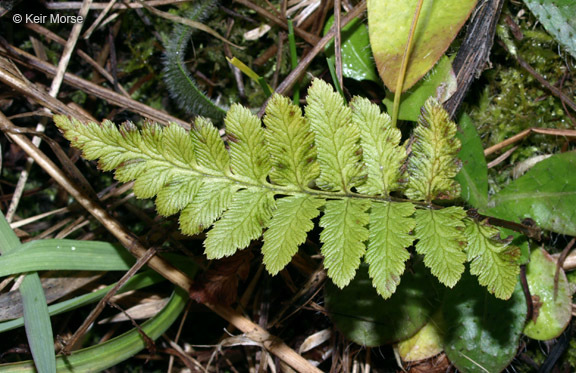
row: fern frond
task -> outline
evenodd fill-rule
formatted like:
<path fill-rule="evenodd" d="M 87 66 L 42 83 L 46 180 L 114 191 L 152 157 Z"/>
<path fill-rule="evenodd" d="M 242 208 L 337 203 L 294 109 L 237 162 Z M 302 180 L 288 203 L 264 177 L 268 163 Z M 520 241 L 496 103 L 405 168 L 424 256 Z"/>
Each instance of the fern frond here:
<path fill-rule="evenodd" d="M 312 219 L 316 218 L 320 213 L 319 209 L 325 204 L 325 200 L 304 194 L 301 194 L 279 199 L 271 221 L 267 230 L 263 236 L 264 244 L 262 248 L 263 258 L 263 262 L 266 266 L 268 272 L 274 275 L 284 268 L 291 260 L 301 244 L 305 242 L 308 233 L 314 226 Z"/>
<path fill-rule="evenodd" d="M 429 98 L 422 109 L 421 115 L 418 121 L 419 125 L 414 130 L 414 142 L 412 146 L 412 153 L 409 159 L 408 170 L 410 176 L 406 193 L 409 198 L 419 200 L 431 201 L 435 199 L 452 199 L 460 196 L 460 186 L 454 178 L 460 169 L 460 163 L 457 157 L 461 143 L 455 136 L 457 130 L 455 122 L 450 121 L 448 114 L 435 99 Z"/>
<path fill-rule="evenodd" d="M 466 260 L 466 255 L 463 251 L 465 247 L 466 241 L 463 230 L 465 226 L 462 220 L 466 214 L 464 210 L 460 207 L 453 206 L 440 210 L 434 210 L 428 209 L 420 210 L 416 210 L 415 216 L 416 222 L 415 234 L 419 240 L 416 245 L 417 252 L 424 255 L 424 263 L 438 279 L 448 287 L 453 287 L 460 278 L 464 270 L 464 263 Z"/>
<path fill-rule="evenodd" d="M 226 112 L 206 96 L 199 88 L 185 65 L 184 58 L 187 44 L 196 30 L 185 25 L 177 24 L 171 34 L 164 42 L 165 49 L 163 63 L 163 77 L 171 96 L 181 109 L 192 115 L 199 115 L 209 117 L 219 121 L 225 116 Z M 214 1 L 209 0 L 204 0 L 199 2 L 183 16 L 192 20 L 199 21 L 206 19 L 213 10 L 216 9 Z"/>
<path fill-rule="evenodd" d="M 485 224 L 466 220 L 465 211 L 459 207 L 438 208 L 430 203 L 437 198 L 453 198 L 459 190 L 454 178 L 459 166 L 455 156 L 461 143 L 454 138 L 456 128 L 438 103 L 430 99 L 424 107 L 409 160 L 407 174 L 401 174 L 406 155 L 399 130 L 391 126 L 389 117 L 366 99 L 354 98 L 348 107 L 339 95 L 323 81 L 315 80 L 310 88 L 305 114 L 286 98 L 276 95 L 271 98 L 264 117 L 265 129 L 258 117 L 239 105 L 233 105 L 225 118 L 227 144 L 223 141 L 218 130 L 208 119 L 197 117 L 190 134 L 174 123 L 165 128 L 149 123 L 138 129 L 131 122 L 118 127 L 110 122 L 84 124 L 56 115 L 54 121 L 74 146 L 81 149 L 85 158 L 97 161 L 102 170 L 115 170 L 115 177 L 122 182 L 134 181 L 134 192 L 139 199 L 155 197 L 158 213 L 168 216 L 181 211 L 179 222 L 182 233 L 193 235 L 211 227 L 204 242 L 205 254 L 212 259 L 232 255 L 263 235 L 263 261 L 270 273 L 278 273 L 287 265 L 314 226 L 313 220 L 319 216 L 321 250 L 328 275 L 338 287 L 347 286 L 365 256 L 374 287 L 385 299 L 395 292 L 410 254 L 407 250 L 416 239 L 415 248 L 431 271 L 444 284 L 451 287 L 460 279 L 466 260 L 471 262 L 471 272 L 500 299 L 509 297 L 515 285 L 518 268 L 516 261 L 517 249 L 500 240 L 495 229 Z M 400 179 L 407 183 L 406 195 L 413 201 L 397 202 L 396 198 L 403 186 Z"/>
<path fill-rule="evenodd" d="M 479 283 L 484 286 L 498 298 L 506 300 L 510 298 L 514 290 L 519 272 L 519 268 L 518 259 L 520 255 L 520 249 L 502 240 L 498 229 L 483 222 L 478 222 L 467 219 L 465 219 L 466 227 L 465 234 L 468 241 L 468 260 L 471 261 L 470 268 L 471 273 L 478 276 Z"/>
<path fill-rule="evenodd" d="M 395 291 L 405 267 L 405 262 L 409 259 L 410 255 L 406 249 L 414 240 L 414 236 L 410 235 L 415 226 L 413 215 L 415 211 L 414 205 L 409 203 L 372 202 L 370 216 L 370 233 L 368 247 L 365 260 L 369 265 L 369 274 L 378 293 L 384 298 L 389 298 Z"/>
<path fill-rule="evenodd" d="M 266 182 L 266 178 L 271 168 L 270 159 L 265 142 L 264 130 L 261 125 L 260 119 L 251 113 L 248 109 L 241 106 L 235 103 L 230 109 L 225 119 L 226 129 L 227 135 L 230 140 L 229 144 L 230 148 L 230 164 L 233 174 L 246 178 L 247 181 L 256 183 L 258 185 Z"/>
<path fill-rule="evenodd" d="M 363 153 L 363 160 L 367 174 L 366 182 L 357 188 L 363 194 L 388 196 L 390 192 L 398 189 L 401 175 L 401 166 L 406 156 L 406 150 L 400 146 L 401 134 L 399 130 L 393 127 L 389 115 L 381 113 L 377 105 L 371 103 L 368 99 L 356 97 L 351 101 L 352 113 L 352 119 L 360 130 Z"/>
<path fill-rule="evenodd" d="M 360 165 L 359 128 L 351 121 L 351 110 L 343 104 L 342 97 L 333 90 L 326 82 L 315 79 L 308 91 L 306 114 L 311 123 L 311 128 L 314 133 L 318 156 L 318 162 L 320 170 L 320 175 L 316 181 L 319 187 L 325 190 L 347 192 L 357 184 L 361 169 Z"/>
<path fill-rule="evenodd" d="M 332 200 L 326 202 L 324 215 L 321 217 L 319 225 L 324 228 L 319 237 L 323 244 L 321 251 L 324 257 L 324 264 L 328 275 L 337 286 L 341 288 L 347 285 L 354 277 L 355 273 L 366 250 L 364 242 L 368 240 L 369 234 L 367 227 L 369 220 L 368 210 L 370 201 L 350 199 Z"/>
<path fill-rule="evenodd" d="M 310 130 L 310 125 L 307 119 L 303 117 L 301 109 L 295 105 L 286 97 L 274 94 L 268 103 L 263 121 L 266 126 L 266 137 L 273 167 L 270 173 L 270 179 L 273 183 L 281 185 L 293 185 L 303 190 L 318 177 L 319 169 L 316 161 L 316 149 L 314 145 L 314 137 Z"/>

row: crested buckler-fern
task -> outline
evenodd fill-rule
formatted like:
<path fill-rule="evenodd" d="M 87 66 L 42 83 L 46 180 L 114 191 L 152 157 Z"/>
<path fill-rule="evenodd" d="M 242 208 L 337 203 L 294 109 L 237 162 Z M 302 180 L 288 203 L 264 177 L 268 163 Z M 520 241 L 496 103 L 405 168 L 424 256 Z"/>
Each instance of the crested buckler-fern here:
<path fill-rule="evenodd" d="M 457 156 L 461 143 L 455 137 L 456 127 L 438 102 L 431 98 L 425 104 L 408 153 L 398 128 L 392 127 L 390 117 L 366 99 L 355 97 L 347 107 L 339 95 L 325 82 L 315 79 L 308 92 L 305 114 L 285 97 L 275 95 L 270 99 L 263 122 L 241 105 L 232 105 L 225 118 L 227 145 L 209 120 L 198 117 L 189 133 L 174 123 L 164 128 L 155 124 L 146 124 L 140 129 L 129 123 L 118 128 L 110 122 L 84 124 L 62 116 L 55 116 L 55 122 L 74 146 L 80 148 L 87 160 L 99 159 L 99 167 L 106 171 L 116 169 L 115 176 L 121 182 L 135 181 L 134 192 L 139 199 L 155 197 L 158 213 L 168 216 L 180 212 L 180 227 L 183 233 L 193 235 L 210 228 L 204 241 L 205 253 L 211 260 L 231 255 L 263 236 L 263 261 L 269 273 L 276 274 L 287 265 L 314 226 L 314 220 L 319 216 L 321 249 L 327 274 L 337 286 L 344 287 L 353 279 L 362 259 L 368 264 L 370 276 L 379 294 L 386 298 L 392 295 L 400 281 L 412 245 L 439 281 L 450 287 L 457 283 L 469 261 L 471 272 L 498 298 L 510 298 L 517 280 L 519 250 L 500 239 L 499 231 L 483 222 L 470 219 L 462 207 L 454 206 L 442 208 L 433 203 L 438 200 L 455 199 L 461 192 L 454 178 L 460 166 Z"/>

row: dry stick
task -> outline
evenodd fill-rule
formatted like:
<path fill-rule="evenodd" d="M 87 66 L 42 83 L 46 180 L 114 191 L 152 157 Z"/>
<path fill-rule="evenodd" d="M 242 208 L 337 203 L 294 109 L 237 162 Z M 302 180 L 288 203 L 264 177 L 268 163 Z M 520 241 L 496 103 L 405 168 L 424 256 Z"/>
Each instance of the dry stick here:
<path fill-rule="evenodd" d="M 0 128 L 5 131 L 7 136 L 11 139 L 30 156 L 60 185 L 87 210 L 137 258 L 143 257 L 147 250 L 138 239 L 96 202 L 87 197 L 78 187 L 71 182 L 61 170 L 26 137 L 22 135 L 11 133 L 12 123 L 0 111 Z M 300 372 L 321 373 L 319 369 L 313 366 L 305 359 L 288 346 L 280 339 L 272 335 L 265 329 L 261 327 L 230 307 L 217 304 L 204 303 L 203 304 L 245 333 L 246 337 L 260 343 L 271 353 L 275 355 L 296 370 Z M 148 261 L 148 266 L 153 269 L 174 284 L 190 292 L 192 280 L 179 270 L 162 258 L 155 256 Z"/>
<path fill-rule="evenodd" d="M 340 88 L 344 93 L 343 77 L 342 64 L 341 41 L 341 0 L 334 0 L 334 25 L 336 26 L 334 39 L 335 57 L 335 66 L 336 74 L 338 82 Z"/>
<path fill-rule="evenodd" d="M 115 294 L 124 286 L 126 282 L 136 274 L 150 259 L 156 255 L 157 251 L 157 247 L 150 247 L 138 260 L 122 277 L 102 299 L 100 300 L 73 335 L 67 340 L 65 345 L 60 352 L 64 355 L 68 355 L 72 347 L 74 347 L 78 341 L 86 332 L 91 324 L 95 322 L 96 319 L 104 309 L 106 305 Z"/>
<path fill-rule="evenodd" d="M 52 82 L 49 92 L 49 96 L 56 97 L 60 89 L 62 82 L 64 73 L 67 68 L 71 56 L 82 28 L 82 23 L 76 23 L 73 27 L 67 42 L 62 53 L 55 76 Z M 32 158 L 27 158 L 26 167 L 21 173 L 19 179 L 15 188 L 12 200 L 6 214 L 6 221 L 11 222 L 16 211 L 31 169 L 33 162 Z M 88 8 L 93 0 L 84 0 L 82 7 L 77 15 L 85 19 L 88 12 Z M 42 133 L 46 130 L 43 122 L 39 122 L 36 127 L 36 131 Z M 41 137 L 35 136 L 32 140 L 34 145 L 39 146 L 41 142 Z"/>
<path fill-rule="evenodd" d="M 82 39 L 88 39 L 96 28 L 98 27 L 104 18 L 112 8 L 115 4 L 117 0 L 112 0 L 110 1 L 109 1 L 105 8 L 100 13 L 97 18 L 92 24 L 85 32 L 82 37 L 84 38 Z"/>
<path fill-rule="evenodd" d="M 255 11 L 265 18 L 266 18 L 286 30 L 288 30 L 288 26 L 286 22 L 273 14 L 255 4 L 249 0 L 233 0 Z M 296 35 L 300 37 L 307 42 L 312 45 L 314 45 L 319 42 L 318 37 L 303 30 L 297 27 L 294 27 L 294 31 Z"/>
<path fill-rule="evenodd" d="M 335 24 L 333 25 L 325 36 L 316 43 L 312 50 L 304 57 L 302 59 L 298 65 L 284 80 L 277 88 L 276 92 L 280 94 L 286 94 L 305 71 L 313 60 L 335 36 L 336 30 Z M 341 23 L 341 27 L 345 27 L 350 21 L 359 16 L 366 10 L 366 1 L 364 0 L 343 18 Z M 262 116 L 267 103 L 265 103 L 260 110 L 259 116 Z"/>
<path fill-rule="evenodd" d="M 79 89 L 98 98 L 104 99 L 109 103 L 127 109 L 131 111 L 160 123 L 165 124 L 172 122 L 176 123 L 187 129 L 190 129 L 190 124 L 163 111 L 157 110 L 130 98 L 126 97 L 111 90 L 90 82 L 70 73 L 64 73 L 64 82 L 69 85 Z M 4 44 L 0 48 L 0 53 L 12 57 L 26 66 L 40 71 L 50 76 L 56 74 L 56 68 L 52 65 L 33 56 L 24 51 L 10 45 Z M 0 80 L 2 80 L 2 69 L 0 69 Z M 24 95 L 28 96 L 27 92 L 23 92 Z"/>
<path fill-rule="evenodd" d="M 557 296 L 558 290 L 558 285 L 560 270 L 564 263 L 568 254 L 576 242 L 576 237 L 573 237 L 572 239 L 567 245 L 561 253 L 557 260 L 557 267 L 555 272 L 554 281 L 554 299 L 555 301 Z"/>
<path fill-rule="evenodd" d="M 114 84 L 114 79 L 110 73 L 99 64 L 89 55 L 85 52 L 77 48 L 76 53 L 101 74 L 109 83 Z M 44 27 L 38 24 L 27 23 L 26 27 L 35 32 L 44 36 L 49 40 L 51 40 L 59 44 L 63 45 L 67 42 L 65 40 Z M 129 93 L 120 85 L 117 85 L 120 91 L 125 97 L 130 97 Z"/>
<path fill-rule="evenodd" d="M 484 150 L 484 155 L 487 156 L 492 154 L 506 147 L 527 137 L 532 133 L 536 133 L 550 135 L 558 136 L 571 137 L 576 138 L 576 130 L 551 129 L 541 128 L 529 128 L 515 135 L 510 138 L 503 141 Z"/>
<path fill-rule="evenodd" d="M 489 55 L 492 48 L 495 32 L 504 1 L 505 0 L 484 0 L 479 1 L 471 21 L 467 29 L 464 39 L 453 63 L 453 68 L 456 75 L 458 89 L 452 96 L 443 106 L 449 113 L 452 118 L 461 104 L 469 88 L 474 80 L 487 65 Z"/>

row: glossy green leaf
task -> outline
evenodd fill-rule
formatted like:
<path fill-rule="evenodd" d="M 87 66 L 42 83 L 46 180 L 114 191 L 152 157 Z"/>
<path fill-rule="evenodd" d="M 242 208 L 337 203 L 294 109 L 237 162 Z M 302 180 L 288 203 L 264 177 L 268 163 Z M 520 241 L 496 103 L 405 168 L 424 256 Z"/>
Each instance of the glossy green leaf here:
<path fill-rule="evenodd" d="M 533 218 L 541 228 L 555 232 L 572 236 L 576 235 L 576 179 L 576 152 L 567 152 L 556 155 L 538 163 L 524 175 L 511 183 L 492 198 L 489 204 L 492 208 L 488 210 L 488 214 L 507 220 L 519 222 L 526 218 Z"/>
<path fill-rule="evenodd" d="M 446 56 L 442 56 L 439 61 L 428 74 L 425 75 L 423 79 L 419 81 L 412 87 L 402 94 L 399 109 L 398 118 L 402 120 L 417 121 L 422 107 L 426 101 L 431 96 L 436 97 L 440 103 L 445 102 L 454 92 L 457 87 L 456 79 L 452 67 L 452 59 Z M 383 101 L 390 113 L 393 109 L 394 94 L 388 91 Z"/>
<path fill-rule="evenodd" d="M 377 294 L 368 275 L 366 265 L 361 266 L 356 277 L 348 286 L 341 290 L 331 283 L 327 283 L 325 296 L 326 306 L 330 316 L 337 327 L 347 338 L 361 345 L 372 346 L 377 346 L 406 339 L 412 336 L 426 324 L 434 311 L 439 307 L 441 286 L 420 263 L 413 268 L 413 272 L 405 273 L 400 284 L 391 298 L 385 300 Z"/>
<path fill-rule="evenodd" d="M 381 81 L 376 73 L 375 66 L 370 48 L 370 42 L 367 28 L 360 19 L 354 19 L 341 29 L 341 39 L 342 73 L 344 77 L 351 78 L 359 81 L 366 80 L 370 80 L 378 83 Z M 325 48 L 325 52 L 327 56 L 331 61 L 335 61 L 334 52 L 334 43 L 330 41 Z M 332 27 L 334 20 L 332 15 L 327 21 L 324 30 L 324 35 Z"/>
<path fill-rule="evenodd" d="M 424 1 L 418 22 L 416 26 L 414 40 L 408 63 L 405 80 L 402 91 L 409 89 L 428 71 L 432 68 L 444 53 L 473 10 L 477 0 L 436 0 L 434 1 Z M 399 1 L 395 0 L 368 0 L 368 21 L 371 46 L 379 73 L 385 84 L 391 91 L 395 91 L 401 65 L 418 0 Z"/>
<path fill-rule="evenodd" d="M 462 162 L 462 168 L 455 178 L 460 183 L 462 199 L 475 208 L 483 210 L 487 204 L 488 192 L 487 166 L 483 150 L 482 142 L 470 117 L 464 114 L 460 121 L 460 129 L 457 133 L 457 136 L 460 140 L 462 144 L 458 157 Z"/>
<path fill-rule="evenodd" d="M 567 326 L 571 318 L 572 306 L 572 299 L 570 287 L 566 278 L 564 271 L 560 269 L 557 286 L 557 292 L 555 296 L 555 286 L 554 279 L 557 268 L 556 262 L 544 249 L 536 249 L 532 253 L 527 269 L 527 278 L 530 291 L 533 298 L 537 297 L 534 303 L 535 305 L 533 320 L 529 320 L 524 330 L 524 334 L 531 338 L 539 340 L 548 340 L 558 337 L 564 330 Z"/>
<path fill-rule="evenodd" d="M 516 355 L 521 332 L 524 325 L 526 314 L 526 305 L 524 296 L 518 284 L 510 300 L 505 301 L 496 298 L 479 285 L 476 279 L 466 272 L 455 288 L 446 292 L 442 308 L 445 323 L 444 344 L 444 350 L 451 362 L 462 372 L 501 372 Z"/>
<path fill-rule="evenodd" d="M 555 37 L 555 38 L 572 56 L 576 58 L 576 17 L 576 2 L 573 0 L 524 0 L 524 3 L 537 18 L 547 31 Z"/>
<path fill-rule="evenodd" d="M 429 322 L 412 337 L 398 343 L 395 348 L 402 360 L 405 362 L 415 361 L 427 359 L 439 354 L 443 351 L 442 336 L 443 338 L 444 322 L 442 314 L 439 309 L 432 317 Z"/>

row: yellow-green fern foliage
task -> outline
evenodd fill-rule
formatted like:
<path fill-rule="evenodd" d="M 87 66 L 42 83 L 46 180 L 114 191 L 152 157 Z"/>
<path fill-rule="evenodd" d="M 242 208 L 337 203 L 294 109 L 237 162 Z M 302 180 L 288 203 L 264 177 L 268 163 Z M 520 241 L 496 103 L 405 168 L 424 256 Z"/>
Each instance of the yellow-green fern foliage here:
<path fill-rule="evenodd" d="M 392 126 L 389 116 L 365 98 L 355 97 L 347 107 L 330 85 L 316 79 L 309 88 L 305 113 L 284 96 L 276 95 L 270 99 L 263 122 L 241 105 L 232 105 L 225 118 L 227 145 L 208 119 L 197 118 L 190 133 L 175 124 L 164 127 L 153 124 L 137 129 L 132 123 L 119 127 L 110 122 L 84 124 L 62 116 L 55 116 L 55 122 L 74 146 L 82 150 L 86 160 L 99 159 L 99 167 L 106 171 L 115 169 L 115 178 L 122 182 L 135 181 L 134 192 L 138 198 L 156 197 L 157 213 L 168 216 L 180 212 L 180 229 L 190 236 L 209 228 L 204 244 L 206 257 L 216 259 L 231 255 L 262 236 L 263 261 L 270 274 L 276 274 L 287 265 L 314 226 L 313 220 L 319 216 L 321 250 L 328 275 L 337 286 L 344 287 L 352 280 L 362 260 L 369 264 L 369 273 L 379 294 L 386 298 L 394 293 L 410 255 L 408 248 L 413 245 L 433 274 L 445 285 L 451 287 L 460 279 L 467 261 L 480 282 L 499 298 L 510 298 L 518 275 L 517 249 L 500 240 L 496 229 L 468 218 L 463 208 L 455 206 L 440 209 L 432 201 L 459 197 L 459 186 L 454 178 L 461 166 L 456 157 L 461 143 L 455 138 L 456 126 L 437 102 L 431 98 L 425 104 L 408 154 L 399 130 Z"/>

